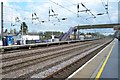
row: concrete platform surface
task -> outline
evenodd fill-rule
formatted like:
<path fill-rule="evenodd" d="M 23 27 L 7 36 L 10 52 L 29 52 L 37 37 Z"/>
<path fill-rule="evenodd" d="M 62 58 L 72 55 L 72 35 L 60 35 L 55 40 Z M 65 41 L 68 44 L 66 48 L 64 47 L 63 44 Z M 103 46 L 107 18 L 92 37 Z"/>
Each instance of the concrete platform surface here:
<path fill-rule="evenodd" d="M 106 64 L 100 76 L 98 77 L 101 78 L 118 78 L 118 55 L 119 51 L 118 53 L 118 47 L 120 50 L 120 46 L 118 46 L 119 42 L 117 39 L 114 39 L 112 42 L 103 49 L 95 56 L 85 64 L 76 71 L 66 79 L 75 78 L 97 78 L 95 77 L 99 74 L 98 73 L 103 65 L 103 64 L 105 61 L 108 55 L 111 54 L 109 58 L 108 57 L 108 62 L 106 62 Z"/>

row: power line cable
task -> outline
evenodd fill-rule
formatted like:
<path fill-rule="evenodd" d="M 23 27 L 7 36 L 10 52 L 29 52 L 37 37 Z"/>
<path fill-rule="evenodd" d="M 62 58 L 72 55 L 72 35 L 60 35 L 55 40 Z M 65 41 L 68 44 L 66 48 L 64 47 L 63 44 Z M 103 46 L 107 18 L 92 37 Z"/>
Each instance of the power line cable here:
<path fill-rule="evenodd" d="M 58 18 L 58 16 L 57 16 L 58 14 L 55 13 L 55 11 L 52 9 L 52 6 L 51 9 L 49 9 L 49 17 L 51 16 L 53 17 L 54 15 L 56 19 L 58 20 L 58 22 L 60 22 L 60 19 Z M 53 15 L 50 14 L 51 11 L 53 13 Z M 49 18 L 50 19 L 50 18 Z M 49 21 L 50 21 L 50 20 Z"/>
<path fill-rule="evenodd" d="M 16 11 L 21 10 L 19 11 L 31 12 L 30 10 L 26 10 L 14 7 L 11 7 L 4 5 L 4 7 L 12 9 L 15 9 Z"/>
<path fill-rule="evenodd" d="M 48 0 L 51 2 L 63 8 L 64 9 L 65 9 L 70 12 L 76 15 L 78 14 L 69 9 L 64 7 L 64 6 L 61 5 L 51 0 Z M 82 18 L 81 19 L 84 23 L 83 19 L 84 19 L 82 16 L 78 16 Z M 89 20 L 87 20 L 87 21 L 88 21 Z M 86 19 L 85 19 L 85 20 L 86 20 Z"/>
<path fill-rule="evenodd" d="M 102 0 L 101 1 L 101 2 L 105 10 L 106 10 L 106 14 L 108 15 L 108 20 L 109 18 L 110 23 L 112 23 L 110 17 L 108 10 L 108 0 L 107 0 L 107 4 L 106 6 Z"/>
<path fill-rule="evenodd" d="M 61 7 L 74 14 L 78 14 L 74 12 L 73 11 L 68 9 L 61 5 L 51 0 L 48 0 L 51 2 Z"/>
<path fill-rule="evenodd" d="M 86 6 L 82 3 L 81 4 L 86 10 L 86 12 L 88 12 L 94 17 L 92 18 L 96 18 L 96 17 Z"/>

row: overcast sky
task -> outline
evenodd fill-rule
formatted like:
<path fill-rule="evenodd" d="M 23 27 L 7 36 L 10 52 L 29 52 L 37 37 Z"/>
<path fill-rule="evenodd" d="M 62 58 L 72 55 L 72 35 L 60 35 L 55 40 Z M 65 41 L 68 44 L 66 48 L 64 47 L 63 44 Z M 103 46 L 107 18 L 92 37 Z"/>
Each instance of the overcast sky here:
<path fill-rule="evenodd" d="M 12 29 L 16 28 L 18 32 L 20 29 L 20 23 L 24 21 L 25 21 L 28 26 L 28 28 L 30 32 L 32 31 L 36 32 L 43 31 L 61 31 L 66 32 L 71 27 L 73 27 L 77 25 L 86 25 L 103 24 L 118 23 L 118 4 L 119 0 L 108 0 L 108 8 L 109 16 L 106 14 L 98 16 L 97 14 L 100 13 L 106 13 L 106 11 L 104 5 L 107 4 L 107 0 L 38 0 L 40 1 L 36 0 L 0 0 L 0 1 L 4 1 L 4 30 L 7 29 L 9 30 Z M 85 10 L 85 8 L 80 4 L 83 3 L 96 17 L 97 18 L 92 18 L 93 16 L 88 12 L 89 13 L 83 12 L 79 12 L 79 16 L 81 17 L 77 17 L 77 5 L 79 2 L 79 10 Z M 100 29 L 102 30 L 96 29 L 87 30 L 88 31 L 99 31 L 105 33 L 110 33 L 114 32 L 113 29 Z M 56 15 L 58 13 L 57 18 L 51 16 L 49 22 L 49 9 L 53 9 Z M 32 24 L 32 13 L 36 13 L 39 18 L 39 22 L 38 20 L 34 20 Z M 20 22 L 16 22 L 15 19 L 17 16 L 20 20 Z M 12 24 L 16 24 L 15 26 L 11 26 L 11 22 Z M 62 18 L 67 18 L 67 19 L 63 21 Z M 46 21 L 43 23 L 41 23 L 41 21 Z M 82 30 L 82 32 L 85 32 L 86 30 Z M 60 19 L 60 22 L 58 22 L 58 19 Z M 51 15 L 53 14 L 51 11 Z"/>

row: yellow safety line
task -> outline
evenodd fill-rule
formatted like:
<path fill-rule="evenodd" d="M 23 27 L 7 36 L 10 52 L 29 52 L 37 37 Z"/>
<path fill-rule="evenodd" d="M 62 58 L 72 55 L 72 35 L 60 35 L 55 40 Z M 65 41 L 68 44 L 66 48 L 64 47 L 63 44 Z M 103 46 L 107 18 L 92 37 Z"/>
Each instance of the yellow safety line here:
<path fill-rule="evenodd" d="M 105 60 L 103 64 L 98 73 L 96 77 L 96 80 L 100 80 L 99 79 L 103 71 L 108 60 L 110 56 L 113 49 L 115 43 L 114 43 L 111 49 L 110 50 L 110 51 Z"/>

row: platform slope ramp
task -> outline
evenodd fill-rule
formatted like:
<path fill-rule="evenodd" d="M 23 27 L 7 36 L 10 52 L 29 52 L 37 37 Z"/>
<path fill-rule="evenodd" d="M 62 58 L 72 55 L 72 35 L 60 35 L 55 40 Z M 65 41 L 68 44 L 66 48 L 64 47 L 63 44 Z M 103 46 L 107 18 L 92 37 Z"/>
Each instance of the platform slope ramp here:
<path fill-rule="evenodd" d="M 75 27 L 70 27 L 70 29 L 65 33 L 61 35 L 59 39 L 62 41 L 63 40 L 67 40 L 69 36 L 69 35 L 73 33 L 75 29 Z"/>

